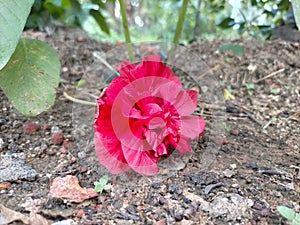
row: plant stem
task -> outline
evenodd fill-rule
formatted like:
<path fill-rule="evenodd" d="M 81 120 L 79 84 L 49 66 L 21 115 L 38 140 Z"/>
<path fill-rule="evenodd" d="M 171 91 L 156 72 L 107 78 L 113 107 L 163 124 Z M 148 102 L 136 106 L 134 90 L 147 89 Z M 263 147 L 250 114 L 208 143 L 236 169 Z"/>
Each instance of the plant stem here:
<path fill-rule="evenodd" d="M 126 44 L 129 56 L 130 61 L 134 62 L 133 50 L 131 44 L 130 33 L 128 28 L 128 24 L 126 12 L 126 7 L 124 3 L 124 0 L 119 0 L 120 7 L 122 18 L 123 27 L 124 31 Z"/>
<path fill-rule="evenodd" d="M 186 14 L 186 12 L 189 0 L 183 0 L 182 7 L 181 5 L 180 13 L 178 18 L 178 22 L 177 23 L 174 37 L 173 41 L 174 45 L 171 49 L 169 53 L 169 56 L 168 63 L 171 64 L 174 58 L 177 45 L 178 45 L 182 29 Z"/>
<path fill-rule="evenodd" d="M 173 41 L 176 46 L 179 42 L 180 36 L 182 29 L 186 14 L 187 7 L 189 0 L 183 0 L 183 2 L 182 6 L 180 10 L 180 14 L 178 20 L 175 33 L 174 39 Z"/>

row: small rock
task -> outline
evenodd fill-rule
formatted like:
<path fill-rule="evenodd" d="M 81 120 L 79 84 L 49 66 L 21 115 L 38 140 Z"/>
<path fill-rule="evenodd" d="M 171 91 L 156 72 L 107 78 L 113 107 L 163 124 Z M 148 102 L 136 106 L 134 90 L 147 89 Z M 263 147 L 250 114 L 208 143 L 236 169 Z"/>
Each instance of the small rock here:
<path fill-rule="evenodd" d="M 67 154 L 68 152 L 69 151 L 64 148 L 66 147 L 61 147 L 59 151 L 63 154 Z"/>
<path fill-rule="evenodd" d="M 4 145 L 4 142 L 2 138 L 0 138 L 0 150 L 2 150 Z"/>
<path fill-rule="evenodd" d="M 182 220 L 183 218 L 182 214 L 178 212 L 176 212 L 174 218 L 175 218 L 175 222 L 176 220 L 177 222 Z"/>
<path fill-rule="evenodd" d="M 12 142 L 8 145 L 8 149 L 9 149 L 13 152 L 17 152 L 19 148 L 19 145 L 17 143 L 13 142 Z"/>
<path fill-rule="evenodd" d="M 158 180 L 154 180 L 151 185 L 151 187 L 155 189 L 159 189 L 161 186 L 161 182 Z"/>
<path fill-rule="evenodd" d="M 200 207 L 203 211 L 207 211 L 212 218 L 215 218 L 220 217 L 224 218 L 226 222 L 230 221 L 234 221 L 242 219 L 242 217 L 247 217 L 247 218 L 251 217 L 250 210 L 254 203 L 251 199 L 245 198 L 237 194 L 225 194 L 217 197 L 209 204 L 201 204 Z"/>
<path fill-rule="evenodd" d="M 237 168 L 237 165 L 235 164 L 230 164 L 230 168 L 233 170 Z"/>
<path fill-rule="evenodd" d="M 237 172 L 235 170 L 225 169 L 223 172 L 224 176 L 228 178 L 231 178 L 234 174 L 235 176 Z"/>
<path fill-rule="evenodd" d="M 250 162 L 248 166 L 252 169 L 257 169 L 258 167 L 256 162 Z"/>
<path fill-rule="evenodd" d="M 51 134 L 58 133 L 62 132 L 60 128 L 57 126 L 52 126 L 51 129 Z"/>
<path fill-rule="evenodd" d="M 1 118 L 0 119 L 0 125 L 7 123 L 6 122 L 6 120 Z"/>
<path fill-rule="evenodd" d="M 82 159 L 86 157 L 86 153 L 83 151 L 79 151 L 77 155 L 79 159 Z"/>
<path fill-rule="evenodd" d="M 237 136 L 239 135 L 239 130 L 231 130 L 231 134 Z"/>
<path fill-rule="evenodd" d="M 77 42 L 83 42 L 87 40 L 85 38 L 80 36 L 80 37 L 77 38 Z"/>
<path fill-rule="evenodd" d="M 49 131 L 50 130 L 50 126 L 47 124 L 46 123 L 43 127 L 44 132 L 45 131 Z"/>
<path fill-rule="evenodd" d="M 168 189 L 169 193 L 174 194 L 174 193 L 179 194 L 183 193 L 182 192 L 182 191 L 178 185 L 173 183 L 169 185 Z"/>
<path fill-rule="evenodd" d="M 0 160 L 0 182 L 3 181 L 8 181 L 10 182 L 24 179 L 27 180 L 31 181 L 35 180 L 36 176 L 37 176 L 37 172 L 29 166 L 24 163 L 23 154 L 18 153 L 12 154 L 10 153 L 6 153 Z"/>
<path fill-rule="evenodd" d="M 86 218 L 86 215 L 84 210 L 83 209 L 79 209 L 76 214 L 77 217 L 82 218 Z"/>
<path fill-rule="evenodd" d="M 71 148 L 72 146 L 73 148 L 73 142 L 68 139 L 65 139 L 63 142 L 63 146 L 67 149 Z"/>
<path fill-rule="evenodd" d="M 188 176 L 192 182 L 196 185 L 208 185 L 212 183 L 216 183 L 219 182 L 219 178 L 217 174 L 213 172 L 199 171 L 197 174 L 193 173 L 188 174 Z"/>
<path fill-rule="evenodd" d="M 59 132 L 55 133 L 53 133 L 51 137 L 51 142 L 56 145 L 60 145 L 62 144 L 64 140 L 64 136 L 63 133 Z"/>
<path fill-rule="evenodd" d="M 36 124 L 32 122 L 28 122 L 24 124 L 23 129 L 24 133 L 28 134 L 32 134 L 37 132 L 39 129 L 40 128 L 39 125 Z"/>

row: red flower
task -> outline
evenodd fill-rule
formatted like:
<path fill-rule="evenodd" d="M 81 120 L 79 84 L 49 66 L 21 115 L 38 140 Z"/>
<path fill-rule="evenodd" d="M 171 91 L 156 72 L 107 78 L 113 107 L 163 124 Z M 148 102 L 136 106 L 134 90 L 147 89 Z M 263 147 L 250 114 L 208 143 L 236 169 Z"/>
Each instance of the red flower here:
<path fill-rule="evenodd" d="M 125 171 L 131 168 L 140 174 L 151 175 L 158 173 L 158 167 L 157 163 L 161 156 L 168 155 L 170 145 L 177 149 L 181 154 L 191 152 L 191 140 L 196 138 L 203 133 L 205 126 L 205 121 L 200 117 L 189 115 L 194 112 L 197 106 L 197 100 L 198 92 L 191 90 L 182 90 L 182 85 L 171 69 L 162 63 L 158 55 L 144 57 L 142 63 L 137 65 L 127 62 L 117 66 L 120 76 L 114 79 L 111 84 L 97 100 L 98 108 L 94 125 L 95 132 L 94 137 L 95 147 L 99 162 L 107 168 L 112 173 L 117 174 Z"/>

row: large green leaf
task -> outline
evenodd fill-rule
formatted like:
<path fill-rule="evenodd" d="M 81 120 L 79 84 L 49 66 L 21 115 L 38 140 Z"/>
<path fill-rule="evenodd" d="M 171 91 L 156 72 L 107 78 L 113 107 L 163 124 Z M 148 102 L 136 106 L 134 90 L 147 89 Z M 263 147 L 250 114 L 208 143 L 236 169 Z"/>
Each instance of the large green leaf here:
<path fill-rule="evenodd" d="M 27 116 L 34 116 L 51 107 L 55 101 L 55 90 L 59 83 L 60 63 L 56 51 L 45 43 L 37 40 L 27 39 L 20 39 L 20 40 L 14 53 L 8 63 L 0 72 L 0 86 L 16 108 L 23 114 Z"/>
<path fill-rule="evenodd" d="M 0 0 L 0 71 L 4 67 L 9 60 L 11 56 L 15 50 L 24 27 L 31 8 L 35 0 Z"/>
<path fill-rule="evenodd" d="M 300 29 L 300 1 L 298 0 L 293 0 L 291 1 L 292 3 L 293 9 L 296 22 L 298 29 L 299 31 Z"/>
<path fill-rule="evenodd" d="M 90 10 L 90 15 L 92 15 L 102 30 L 103 31 L 107 34 L 109 35 L 110 33 L 109 28 L 104 17 L 103 16 L 99 11 L 95 10 L 91 9 L 93 10 Z"/>

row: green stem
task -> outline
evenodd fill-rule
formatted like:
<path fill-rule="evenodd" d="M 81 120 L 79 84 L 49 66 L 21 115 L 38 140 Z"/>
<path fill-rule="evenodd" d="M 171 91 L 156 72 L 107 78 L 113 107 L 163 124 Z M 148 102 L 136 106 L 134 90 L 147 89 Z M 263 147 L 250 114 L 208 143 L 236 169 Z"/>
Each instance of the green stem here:
<path fill-rule="evenodd" d="M 124 31 L 126 44 L 129 56 L 130 61 L 134 61 L 133 51 L 131 43 L 130 34 L 128 27 L 128 24 L 126 12 L 126 7 L 123 0 L 119 0 L 120 7 L 122 18 L 123 27 Z"/>
<path fill-rule="evenodd" d="M 189 0 L 183 0 L 182 6 L 181 7 L 179 16 L 177 24 L 173 41 L 174 45 L 171 50 L 170 49 L 168 63 L 171 64 L 174 59 L 175 55 L 176 48 L 179 42 L 180 37 L 182 30 L 183 24 L 185 19 L 186 13 L 187 8 Z"/>
<path fill-rule="evenodd" d="M 174 39 L 173 41 L 176 46 L 179 42 L 180 36 L 182 29 L 186 14 L 186 12 L 189 0 L 183 0 L 183 3 L 181 8 L 180 13 L 177 24 L 175 34 Z"/>

